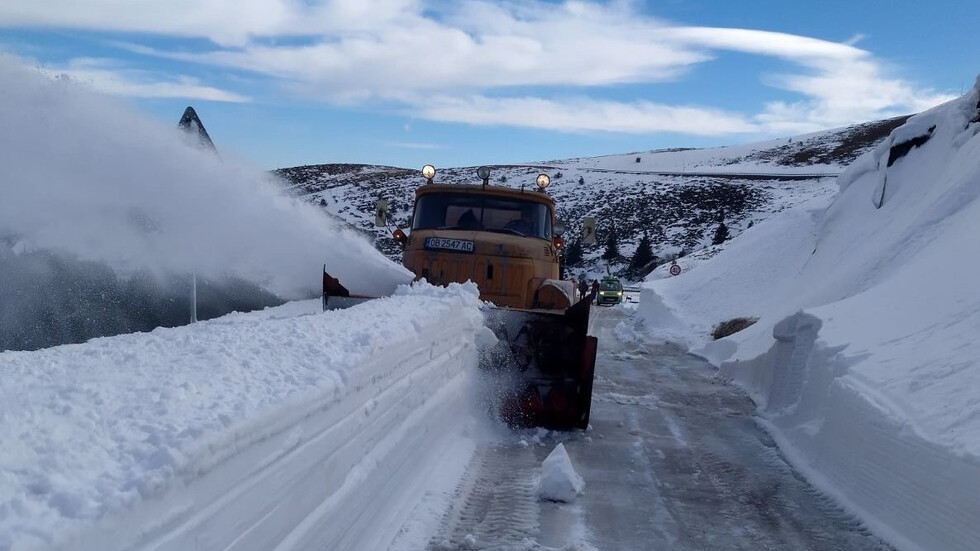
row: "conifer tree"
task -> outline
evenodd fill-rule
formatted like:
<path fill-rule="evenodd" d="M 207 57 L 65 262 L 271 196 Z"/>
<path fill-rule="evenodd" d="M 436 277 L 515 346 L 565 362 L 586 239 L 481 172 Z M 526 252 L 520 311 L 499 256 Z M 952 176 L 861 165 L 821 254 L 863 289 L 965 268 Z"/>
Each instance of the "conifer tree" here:
<path fill-rule="evenodd" d="M 717 245 L 721 244 L 728 239 L 729 235 L 729 230 L 724 222 L 720 222 L 713 237 L 712 242 L 713 245 Z"/>
<path fill-rule="evenodd" d="M 601 258 L 608 261 L 614 261 L 620 257 L 618 246 L 618 238 L 614 229 L 610 229 L 609 234 L 606 241 L 605 250 L 602 255 Z"/>
<path fill-rule="evenodd" d="M 566 250 L 565 257 L 565 262 L 566 266 L 576 266 L 582 263 L 583 257 L 583 247 L 580 239 L 573 240 Z"/>
<path fill-rule="evenodd" d="M 644 234 L 639 243 L 636 250 L 631 258 L 628 271 L 631 277 L 635 278 L 644 267 L 654 260 L 654 256 L 652 250 L 651 241 L 648 234 Z"/>
<path fill-rule="evenodd" d="M 712 240 L 712 245 L 719 245 L 728 239 L 729 235 L 729 231 L 726 224 L 724 222 L 725 215 L 724 210 L 720 210 L 718 217 L 719 224 Z"/>

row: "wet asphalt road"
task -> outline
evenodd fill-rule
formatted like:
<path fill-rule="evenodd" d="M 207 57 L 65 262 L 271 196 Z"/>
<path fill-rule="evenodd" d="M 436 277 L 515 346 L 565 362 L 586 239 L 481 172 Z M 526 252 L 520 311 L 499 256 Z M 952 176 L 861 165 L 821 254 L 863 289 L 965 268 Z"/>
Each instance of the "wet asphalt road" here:
<path fill-rule="evenodd" d="M 733 550 L 886 550 L 891 549 L 815 489 L 788 465 L 773 441 L 754 421 L 754 404 L 743 392 L 719 379 L 713 366 L 670 345 L 645 343 L 617 338 L 616 325 L 628 320 L 628 312 L 620 308 L 595 309 L 592 333 L 600 338 L 590 431 L 583 433 L 518 432 L 481 447 L 459 489 L 457 502 L 430 549 L 466 549 Z M 537 502 L 533 487 L 541 462 L 559 440 L 564 443 L 577 471 L 586 480 L 586 492 L 570 505 Z"/>

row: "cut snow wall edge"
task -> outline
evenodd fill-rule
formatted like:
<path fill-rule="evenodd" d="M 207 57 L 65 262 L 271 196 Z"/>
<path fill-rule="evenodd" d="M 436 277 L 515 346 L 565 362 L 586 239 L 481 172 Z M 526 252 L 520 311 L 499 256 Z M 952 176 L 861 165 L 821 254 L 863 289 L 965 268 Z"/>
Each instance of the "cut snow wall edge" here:
<path fill-rule="evenodd" d="M 686 336 L 689 331 L 686 323 L 679 318 L 675 312 L 656 291 L 651 285 L 644 283 L 641 287 L 641 295 L 638 308 L 639 314 L 644 321 L 646 327 L 654 336 L 675 342 L 689 348 L 692 344 Z"/>
<path fill-rule="evenodd" d="M 920 437 L 903 420 L 895 416 L 854 378 L 847 375 L 848 368 L 863 358 L 844 354 L 844 347 L 830 347 L 818 339 L 823 320 L 802 311 L 784 319 L 773 327 L 774 344 L 766 353 L 748 360 L 721 363 L 721 372 L 748 391 L 758 405 L 763 427 L 773 434 L 788 460 L 819 489 L 832 497 L 876 533 L 900 549 L 915 550 L 942 549 L 967 551 L 980 541 L 980 498 L 980 458 L 960 455 Z"/>
<path fill-rule="evenodd" d="M 358 390 L 341 397 L 330 393 L 239 426 L 192 454 L 195 459 L 164 491 L 118 516 L 106 517 L 63 543 L 63 548 L 188 549 L 205 540 L 209 547 L 226 549 L 307 548 L 317 541 L 347 542 L 353 548 L 385 548 L 398 534 L 398 529 L 412 509 L 396 510 L 398 505 L 419 499 L 426 486 L 420 480 L 449 476 L 467 460 L 468 440 L 462 436 L 467 427 L 460 420 L 460 411 L 466 409 L 464 375 L 476 362 L 475 328 L 463 308 L 453 308 L 433 324 L 428 345 L 413 339 L 382 348 L 358 366 L 357 379 L 348 382 Z M 383 530 L 361 519 L 385 518 Z M 392 473 L 417 481 L 411 484 L 397 484 Z M 288 534 L 287 541 L 265 540 Z M 240 528 L 248 524 L 247 539 Z"/>
<path fill-rule="evenodd" d="M 980 121 L 980 75 L 978 75 L 972 89 L 962 96 L 912 116 L 904 123 L 892 131 L 882 142 L 853 161 L 840 175 L 837 180 L 839 190 L 843 191 L 863 176 L 871 172 L 883 172 L 893 145 L 913 139 L 918 136 L 933 133 L 929 126 L 935 126 L 939 120 L 939 114 L 946 114 L 950 104 L 956 104 L 956 110 L 950 110 L 966 130 L 970 125 Z"/>
<path fill-rule="evenodd" d="M 921 551 L 933 549 L 972 550 L 980 539 L 980 526 L 972 520 L 980 517 L 980 458 L 960 455 L 920 437 L 902 420 L 895 416 L 867 389 L 847 374 L 848 368 L 864 358 L 845 355 L 843 346 L 830 347 L 818 339 L 824 320 L 803 310 L 785 318 L 772 326 L 773 345 L 764 353 L 748 360 L 724 361 L 734 355 L 738 346 L 731 338 L 711 342 L 690 352 L 720 367 L 721 373 L 746 390 L 759 407 L 760 424 L 772 434 L 788 461 L 814 485 L 900 550 Z M 640 309 L 652 335 L 670 340 L 685 325 L 652 287 L 644 286 Z"/>

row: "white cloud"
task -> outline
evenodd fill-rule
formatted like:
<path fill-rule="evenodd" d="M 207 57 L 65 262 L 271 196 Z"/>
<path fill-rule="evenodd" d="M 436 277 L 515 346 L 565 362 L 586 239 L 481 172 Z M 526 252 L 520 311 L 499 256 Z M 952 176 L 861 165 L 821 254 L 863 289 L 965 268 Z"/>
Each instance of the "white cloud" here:
<path fill-rule="evenodd" d="M 940 93 L 927 89 L 916 88 L 900 79 L 889 78 L 872 62 L 864 61 L 836 67 L 828 66 L 809 75 L 778 75 L 771 77 L 774 86 L 799 93 L 806 98 L 796 102 L 768 102 L 764 110 L 754 118 L 771 133 L 781 134 L 811 131 L 829 127 L 843 126 L 858 121 L 885 118 L 922 111 L 954 98 L 953 95 Z"/>
<path fill-rule="evenodd" d="M 185 76 L 178 76 L 165 81 L 162 77 L 146 71 L 128 69 L 114 61 L 94 58 L 78 58 L 70 60 L 66 65 L 44 68 L 51 75 L 62 75 L 89 86 L 99 91 L 115 95 L 149 98 L 183 98 L 227 102 L 249 102 L 249 98 L 240 94 L 201 84 L 197 79 Z"/>
<path fill-rule="evenodd" d="M 202 37 L 224 46 L 243 45 L 256 38 L 269 37 L 321 36 L 332 33 L 374 31 L 396 23 L 414 26 L 421 17 L 422 4 L 416 0 L 125 0 L 43 0 L 4 0 L 0 10 L 0 27 L 28 27 L 67 28 L 146 33 L 182 37 Z"/>
<path fill-rule="evenodd" d="M 169 52 L 131 45 L 133 52 L 254 71 L 306 85 L 307 89 L 331 101 L 361 100 L 369 98 L 398 99 L 415 92 L 444 92 L 448 90 L 480 90 L 520 86 L 593 87 L 674 80 L 690 67 L 711 59 L 710 53 L 679 46 L 659 35 L 660 24 L 652 20 L 636 23 L 628 12 L 606 14 L 594 6 L 587 9 L 573 3 L 551 9 L 472 2 L 460 2 L 450 17 L 457 25 L 418 15 L 368 30 L 324 32 L 308 44 L 283 46 L 256 42 L 237 48 L 219 48 L 206 52 Z"/>
<path fill-rule="evenodd" d="M 808 37 L 778 32 L 732 28 L 686 27 L 667 28 L 662 31 L 665 37 L 679 44 L 777 57 L 797 62 L 804 62 L 808 60 L 833 60 L 844 63 L 867 56 L 869 53 L 849 45 Z"/>
<path fill-rule="evenodd" d="M 921 111 L 954 98 L 954 96 L 919 87 L 897 78 L 890 77 L 884 66 L 869 52 L 853 46 L 863 35 L 858 35 L 846 43 L 835 43 L 791 34 L 745 29 L 725 29 L 688 27 L 667 30 L 669 34 L 685 44 L 761 55 L 789 60 L 807 71 L 802 74 L 763 75 L 763 81 L 771 86 L 797 93 L 805 98 L 795 102 L 769 102 L 755 118 L 765 132 L 775 134 L 804 132 Z"/>
<path fill-rule="evenodd" d="M 691 107 L 662 105 L 644 101 L 628 103 L 587 99 L 553 100 L 533 97 L 515 98 L 492 98 L 477 96 L 463 98 L 443 96 L 430 98 L 417 106 L 419 116 L 432 120 L 473 124 L 527 127 L 561 131 L 601 131 L 631 133 L 673 132 L 697 135 L 719 135 L 757 131 L 759 127 L 744 118 L 718 110 Z"/>
<path fill-rule="evenodd" d="M 438 150 L 447 149 L 444 145 L 421 142 L 388 141 L 383 141 L 382 145 L 398 148 L 420 150 Z"/>
<path fill-rule="evenodd" d="M 842 43 L 785 33 L 747 29 L 680 26 L 642 14 L 631 1 L 593 2 L 570 0 L 561 3 L 465 0 L 438 3 L 438 17 L 433 3 L 420 0 L 307 0 L 91 0 L 82 4 L 69 0 L 7 0 L 0 9 L 0 26 L 46 26 L 157 33 L 162 35 L 210 39 L 215 46 L 190 50 L 158 50 L 136 44 L 128 46 L 133 52 L 251 72 L 272 78 L 294 93 L 342 105 L 374 100 L 404 105 L 420 118 L 478 124 L 500 124 L 576 131 L 598 129 L 625 132 L 675 131 L 703 135 L 745 132 L 780 134 L 841 125 L 921 110 L 951 97 L 893 76 L 873 54 L 856 46 L 862 34 Z M 601 94 L 611 87 L 681 80 L 690 71 L 705 70 L 718 53 L 728 51 L 781 59 L 799 68 L 783 74 L 759 75 L 764 84 L 799 95 L 799 100 L 764 103 L 756 113 L 723 112 L 708 106 L 670 106 L 639 97 L 618 101 L 556 99 L 558 94 Z M 169 90 L 162 82 L 148 89 L 145 82 L 136 86 L 114 85 L 131 93 Z M 170 87 L 203 87 L 198 82 L 169 82 Z M 110 87 L 98 74 L 88 77 Z"/>

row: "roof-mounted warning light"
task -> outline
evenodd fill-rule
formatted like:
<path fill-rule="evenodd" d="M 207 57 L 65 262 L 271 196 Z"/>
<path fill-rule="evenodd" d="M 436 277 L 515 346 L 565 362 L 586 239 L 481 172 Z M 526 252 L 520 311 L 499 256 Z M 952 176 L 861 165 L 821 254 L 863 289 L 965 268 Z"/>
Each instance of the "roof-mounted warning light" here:
<path fill-rule="evenodd" d="M 434 166 L 430 164 L 425 164 L 422 169 L 422 175 L 426 180 L 426 184 L 432 184 L 434 176 L 436 171 Z"/>
<path fill-rule="evenodd" d="M 487 186 L 489 182 L 490 172 L 490 168 L 486 166 L 482 166 L 478 168 L 477 175 L 482 180 L 483 186 Z"/>
<path fill-rule="evenodd" d="M 541 174 L 538 175 L 535 181 L 539 191 L 544 192 L 546 188 L 550 185 L 551 179 L 547 174 Z"/>

